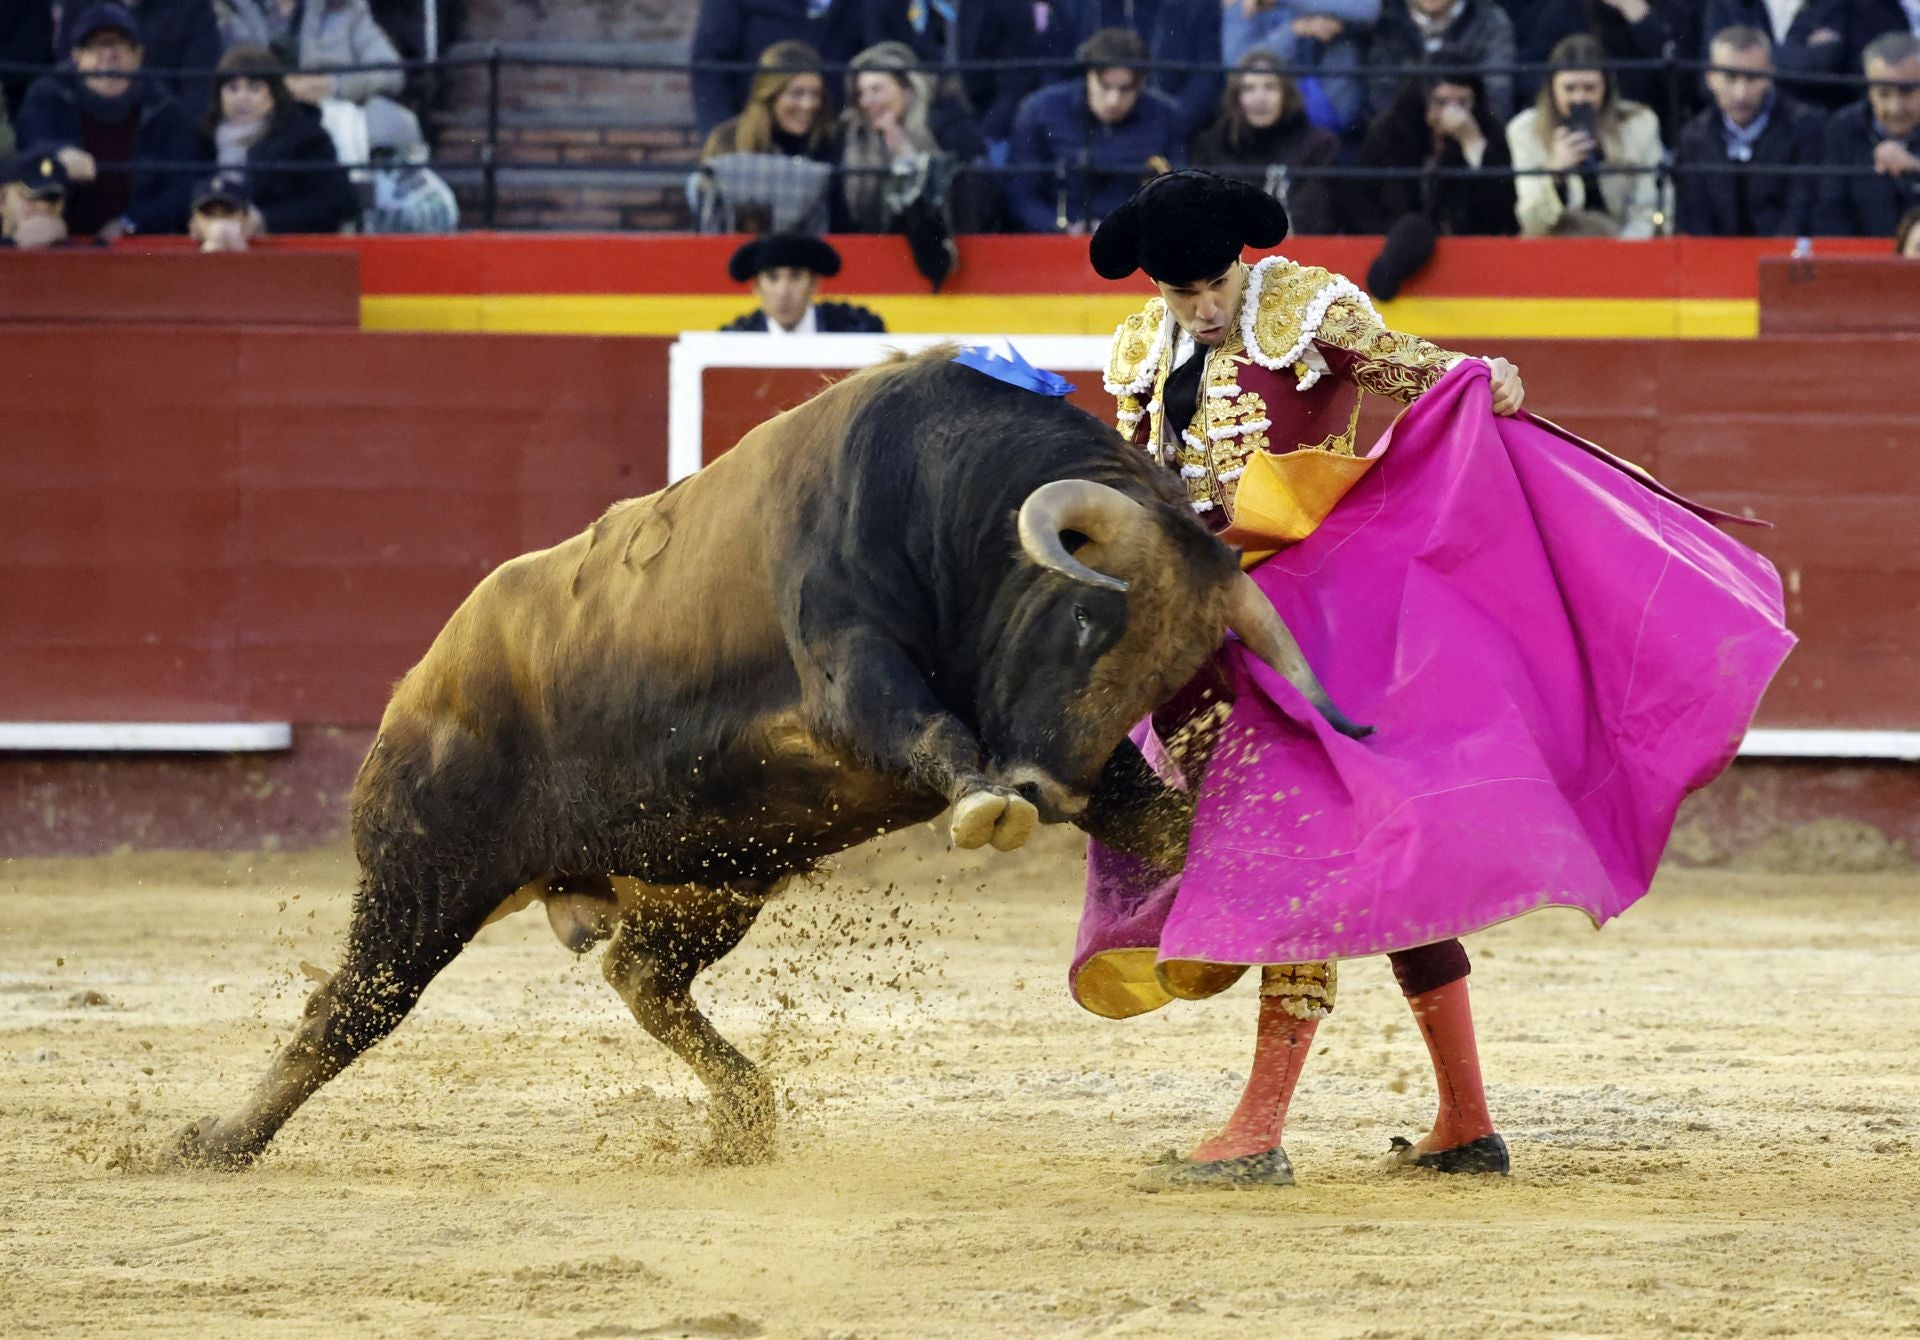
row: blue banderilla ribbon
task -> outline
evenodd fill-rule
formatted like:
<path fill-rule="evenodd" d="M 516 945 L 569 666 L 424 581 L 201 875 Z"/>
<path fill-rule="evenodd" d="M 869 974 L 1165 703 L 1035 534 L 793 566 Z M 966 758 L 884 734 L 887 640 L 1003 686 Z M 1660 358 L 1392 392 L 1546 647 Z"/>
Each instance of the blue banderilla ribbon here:
<path fill-rule="evenodd" d="M 985 345 L 966 346 L 951 360 L 1005 383 L 1040 394 L 1055 397 L 1064 397 L 1076 389 L 1074 385 L 1056 374 L 1036 367 L 1029 363 L 1009 341 L 1006 345 L 1008 356 L 1004 358 Z"/>

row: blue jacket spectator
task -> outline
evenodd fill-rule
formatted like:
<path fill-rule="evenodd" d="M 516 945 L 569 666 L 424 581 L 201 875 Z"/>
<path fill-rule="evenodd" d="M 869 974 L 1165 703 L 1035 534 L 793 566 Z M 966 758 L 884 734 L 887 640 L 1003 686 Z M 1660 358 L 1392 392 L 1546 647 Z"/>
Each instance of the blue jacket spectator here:
<path fill-rule="evenodd" d="M 1515 114 L 1514 80 L 1508 69 L 1517 61 L 1517 42 L 1513 21 L 1495 0 L 1386 0 L 1368 45 L 1367 60 L 1372 67 L 1417 66 L 1442 48 L 1458 52 L 1480 68 L 1479 82 L 1484 89 L 1485 111 L 1501 126 Z M 1394 106 L 1407 76 L 1375 74 L 1370 81 L 1370 113 L 1377 118 Z"/>
<path fill-rule="evenodd" d="M 910 47 L 926 69 L 951 68 L 957 63 L 1002 59 L 1032 60 L 1039 56 L 1034 6 L 1027 0 L 865 0 L 868 10 L 866 30 L 869 42 L 898 41 Z M 1018 104 L 1042 84 L 1040 69 L 967 70 L 959 80 L 978 122 L 980 132 L 988 141 L 1008 141 Z"/>
<path fill-rule="evenodd" d="M 54 64 L 54 27 L 51 5 L 40 0 L 11 0 L 0 5 L 0 63 L 47 67 Z M 6 110 L 10 118 L 17 118 L 28 86 L 36 76 L 28 72 L 0 74 L 0 93 L 4 94 Z"/>
<path fill-rule="evenodd" d="M 1041 89 L 1023 103 L 1016 117 L 1010 155 L 1015 171 L 1008 176 L 1008 201 L 1021 231 L 1089 233 L 1105 216 L 1125 203 L 1145 178 L 1185 163 L 1184 118 L 1178 105 L 1144 86 L 1145 46 L 1136 35 L 1122 30 L 1105 30 L 1083 44 L 1084 76 Z"/>
<path fill-rule="evenodd" d="M 865 31 L 867 16 L 865 0 L 701 0 L 691 45 L 693 103 L 697 124 L 703 136 L 743 109 L 754 72 L 746 68 L 729 72 L 701 68 L 706 63 L 728 62 L 751 66 L 768 46 L 783 40 L 801 41 L 816 51 L 828 66 L 843 65 L 868 44 Z"/>
<path fill-rule="evenodd" d="M 1806 74 L 1836 76 L 1858 72 L 1865 45 L 1885 32 L 1906 31 L 1909 24 L 1899 0 L 1800 0 L 1784 32 L 1775 25 L 1773 9 L 1763 0 L 1708 0 L 1702 30 L 1703 46 L 1724 29 L 1741 25 L 1768 33 L 1774 41 L 1775 61 L 1784 83 L 1808 104 L 1833 109 L 1854 100 L 1855 89 L 1844 84 L 1796 82 L 1792 76 Z"/>
<path fill-rule="evenodd" d="M 1251 14 L 1244 0 L 1230 0 L 1221 10 L 1222 60 L 1233 66 L 1251 49 L 1270 50 L 1284 65 L 1303 69 L 1297 76 L 1311 122 L 1342 135 L 1364 122 L 1367 110 L 1368 88 L 1364 76 L 1363 46 L 1382 9 L 1382 0 L 1276 0 Z"/>
<path fill-rule="evenodd" d="M 72 63 L 34 82 L 23 104 L 17 130 L 22 144 L 52 148 L 74 178 L 66 216 L 72 234 L 116 237 L 125 232 L 179 232 L 185 225 L 196 167 L 178 168 L 144 165 L 202 162 L 193 124 L 178 103 L 142 76 L 138 24 L 123 6 L 97 3 L 80 15 L 72 30 L 75 38 Z"/>
<path fill-rule="evenodd" d="M 1763 30 L 1738 25 L 1723 30 L 1709 43 L 1709 58 L 1717 68 L 1706 75 L 1713 105 L 1696 115 L 1682 130 L 1675 148 L 1677 232 L 1697 236 L 1798 236 L 1811 231 L 1817 180 L 1766 173 L 1764 166 L 1814 166 L 1822 160 L 1823 119 L 1781 93 L 1774 86 L 1770 44 Z M 1688 172 L 1696 164 L 1720 168 L 1743 165 L 1747 171 Z"/>
<path fill-rule="evenodd" d="M 1216 68 L 1185 71 L 1155 68 L 1152 85 L 1180 105 L 1189 138 L 1212 123 L 1220 109 L 1225 79 L 1219 68 L 1222 49 L 1220 0 L 1161 0 L 1156 29 L 1148 40 L 1154 62 L 1205 64 Z"/>
<path fill-rule="evenodd" d="M 1824 162 L 1854 169 L 1858 175 L 1823 178 L 1815 224 L 1822 235 L 1891 237 L 1902 215 L 1920 202 L 1920 38 L 1904 33 L 1883 35 L 1868 45 L 1862 60 L 1869 82 L 1867 100 L 1836 111 L 1826 125 Z"/>
<path fill-rule="evenodd" d="M 127 6 L 139 23 L 142 44 L 145 50 L 144 65 L 161 87 L 184 108 L 199 108 L 211 94 L 211 75 L 175 76 L 170 71 L 194 69 L 211 72 L 220 60 L 224 47 L 211 0 L 129 0 Z M 69 36 L 83 6 L 69 3 L 58 50 L 70 50 Z M 32 7 L 32 0 L 13 0 L 22 7 Z"/>

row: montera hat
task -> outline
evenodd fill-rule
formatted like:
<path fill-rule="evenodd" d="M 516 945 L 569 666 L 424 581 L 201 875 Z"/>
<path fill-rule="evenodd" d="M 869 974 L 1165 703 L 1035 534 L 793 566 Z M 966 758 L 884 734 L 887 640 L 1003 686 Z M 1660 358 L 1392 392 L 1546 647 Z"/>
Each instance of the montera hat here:
<path fill-rule="evenodd" d="M 1200 170 L 1184 170 L 1155 177 L 1139 189 L 1128 203 L 1104 219 L 1090 241 L 1090 257 L 1096 273 L 1109 280 L 1121 280 L 1140 268 L 1157 281 L 1179 286 L 1218 275 L 1238 260 L 1244 247 L 1264 249 L 1276 246 L 1289 234 L 1288 215 L 1278 199 L 1247 183 Z"/>
<path fill-rule="evenodd" d="M 824 240 L 810 235 L 788 233 L 763 235 L 742 245 L 729 260 L 728 274 L 737 283 L 748 283 L 761 273 L 784 267 L 808 270 L 822 277 L 832 277 L 840 271 L 841 259 L 836 250 Z"/>

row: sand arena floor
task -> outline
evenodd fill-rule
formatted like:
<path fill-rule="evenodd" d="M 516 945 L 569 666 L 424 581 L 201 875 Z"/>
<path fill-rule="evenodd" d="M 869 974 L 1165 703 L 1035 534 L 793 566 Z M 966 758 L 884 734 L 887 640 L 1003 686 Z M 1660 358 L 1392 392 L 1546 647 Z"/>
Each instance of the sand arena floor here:
<path fill-rule="evenodd" d="M 1288 1144 L 1302 1183 L 1292 1190 L 1154 1198 L 1128 1189 L 1137 1170 L 1226 1114 L 1250 1047 L 1251 988 L 1121 1025 L 1080 1013 L 1061 988 L 1077 910 L 1078 852 L 1057 834 L 1014 857 L 959 858 L 921 832 L 849 858 L 834 879 L 778 904 L 700 992 L 721 1027 L 774 1070 L 787 1106 L 779 1161 L 749 1170 L 702 1166 L 703 1100 L 689 1074 L 634 1026 L 596 967 L 561 950 L 536 910 L 494 926 L 436 983 L 404 1027 L 311 1102 L 249 1174 L 157 1174 L 142 1168 L 171 1130 L 234 1103 L 287 1032 L 308 986 L 298 965 L 333 963 L 352 878 L 344 853 L 222 858 L 177 855 L 0 864 L 0 1335 L 115 1336 L 1304 1336 L 1308 1337 L 1920 1335 L 1920 877 L 1671 873 L 1644 904 L 1600 935 L 1571 913 L 1545 913 L 1476 938 L 1476 994 L 1490 1089 L 1518 1171 L 1507 1183 L 1407 1175 L 1382 1164 L 1389 1135 L 1421 1129 L 1432 1080 L 1383 960 L 1352 964 L 1295 1104 Z"/>

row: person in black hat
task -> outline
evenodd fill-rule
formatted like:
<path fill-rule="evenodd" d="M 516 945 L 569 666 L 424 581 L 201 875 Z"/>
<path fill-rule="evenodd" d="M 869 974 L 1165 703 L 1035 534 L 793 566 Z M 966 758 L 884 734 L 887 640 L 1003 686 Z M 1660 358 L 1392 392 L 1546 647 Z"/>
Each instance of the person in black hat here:
<path fill-rule="evenodd" d="M 761 308 L 727 323 L 722 330 L 779 334 L 846 333 L 885 333 L 885 324 L 877 314 L 860 305 L 814 301 L 820 279 L 838 275 L 842 260 L 833 247 L 820 238 L 798 234 L 773 234 L 749 240 L 736 251 L 729 262 L 729 275 L 735 282 L 750 283 Z"/>
<path fill-rule="evenodd" d="M 194 190 L 188 232 L 204 253 L 245 251 L 260 229 L 260 215 L 254 204 L 243 173 L 225 170 L 203 182 Z"/>
<path fill-rule="evenodd" d="M 1360 400 L 1369 393 L 1407 402 L 1437 383 L 1464 356 L 1384 327 L 1363 291 L 1342 276 L 1272 255 L 1248 267 L 1241 252 L 1276 248 L 1289 233 L 1286 210 L 1273 196 L 1248 183 L 1195 170 L 1156 177 L 1103 222 L 1090 241 L 1091 264 L 1102 277 L 1118 281 L 1144 269 L 1158 294 L 1117 328 L 1105 383 L 1118 402 L 1118 430 L 1177 473 L 1196 514 L 1231 541 L 1268 554 L 1287 540 L 1235 528 L 1243 477 L 1256 457 L 1283 457 L 1312 449 L 1291 467 L 1325 465 L 1313 491 L 1336 500 L 1359 474 L 1339 458 L 1354 459 Z M 1224 1128 L 1180 1160 L 1152 1170 L 1147 1187 L 1291 1183 L 1293 1173 L 1280 1144 L 1286 1109 L 1317 1024 L 1332 1008 L 1335 981 L 1332 963 L 1264 965 L 1255 1063 L 1239 1106 Z M 1443 1106 L 1430 1135 L 1405 1146 L 1404 1160 L 1450 1172 L 1506 1172 L 1507 1152 L 1487 1113 L 1465 989 L 1468 958 L 1457 939 L 1391 954 L 1395 974 L 1421 1022 L 1440 1085 Z M 1181 768 L 1203 772 L 1219 720 L 1198 708 L 1189 719 L 1155 717 Z M 1493 408 L 1504 415 L 1518 412 L 1524 395 L 1518 372 L 1503 359 L 1491 359 Z M 1223 990 L 1240 970 L 1156 989 L 1151 973 L 1136 986 L 1148 996 L 1198 998 Z"/>
<path fill-rule="evenodd" d="M 13 159 L 4 182 L 0 184 L 0 247 L 34 250 L 65 244 L 69 236 L 63 212 L 70 182 L 65 167 L 56 156 L 47 152 L 25 152 Z"/>
<path fill-rule="evenodd" d="M 189 119 L 179 105 L 143 73 L 145 54 L 138 21 L 127 8 L 111 1 L 87 6 L 70 25 L 71 65 L 36 80 L 26 95 L 17 124 L 21 143 L 50 146 L 68 171 L 73 186 L 67 201 L 67 221 L 74 235 L 94 235 L 109 241 L 127 233 L 178 233 L 185 224 L 193 172 L 160 165 L 197 162 L 201 156 Z"/>

